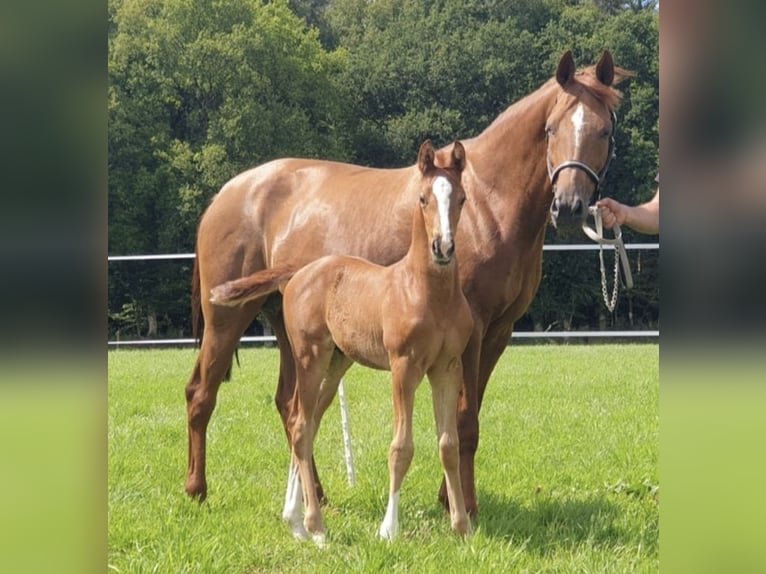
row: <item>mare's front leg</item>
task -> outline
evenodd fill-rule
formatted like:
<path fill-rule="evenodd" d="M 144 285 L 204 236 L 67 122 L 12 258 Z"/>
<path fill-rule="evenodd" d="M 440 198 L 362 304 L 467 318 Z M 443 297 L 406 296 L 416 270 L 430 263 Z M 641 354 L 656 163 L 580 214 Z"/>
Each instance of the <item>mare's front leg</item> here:
<path fill-rule="evenodd" d="M 379 536 L 384 539 L 392 540 L 397 536 L 399 529 L 398 511 L 401 485 L 411 463 L 414 453 L 414 445 L 412 435 L 412 424 L 414 400 L 414 393 L 423 376 L 423 372 L 406 357 L 391 359 L 394 418 L 394 437 L 390 446 L 388 462 L 389 470 L 389 496 L 386 513 L 379 530 Z"/>
<path fill-rule="evenodd" d="M 452 529 L 463 536 L 471 533 L 471 525 L 467 515 L 460 475 L 459 439 L 457 429 L 457 402 L 461 384 L 462 368 L 460 357 L 454 357 L 445 364 L 436 366 L 429 371 L 428 376 L 431 384 L 439 454 L 445 473 L 444 479 L 448 497 Z"/>

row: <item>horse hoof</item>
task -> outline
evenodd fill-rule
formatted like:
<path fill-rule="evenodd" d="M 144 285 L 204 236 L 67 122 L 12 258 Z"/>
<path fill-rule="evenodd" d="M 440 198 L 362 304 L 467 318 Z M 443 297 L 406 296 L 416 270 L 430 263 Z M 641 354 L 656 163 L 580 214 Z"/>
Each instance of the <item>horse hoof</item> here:
<path fill-rule="evenodd" d="M 320 548 L 325 548 L 327 545 L 326 537 L 325 533 L 315 533 L 312 535 L 312 539 L 316 546 Z"/>
<path fill-rule="evenodd" d="M 379 530 L 379 538 L 389 542 L 393 542 L 397 536 L 397 532 L 389 529 L 383 526 L 381 526 Z"/>
<path fill-rule="evenodd" d="M 302 524 L 298 525 L 291 525 L 291 529 L 294 539 L 298 541 L 305 541 L 310 538 L 307 531 L 305 529 Z"/>
<path fill-rule="evenodd" d="M 185 491 L 187 495 L 191 498 L 195 499 L 199 502 L 203 502 L 207 496 L 207 485 L 204 483 L 200 483 L 196 481 L 191 480 L 187 480 L 185 487 Z"/>
<path fill-rule="evenodd" d="M 469 520 L 463 522 L 459 522 L 452 525 L 453 532 L 455 532 L 463 538 L 471 536 L 473 533 L 472 526 Z"/>
<path fill-rule="evenodd" d="M 286 513 L 283 514 L 283 518 L 287 523 L 290 528 L 292 533 L 295 540 L 302 541 L 307 541 L 310 537 L 302 522 L 299 517 L 295 517 L 290 514 Z"/>

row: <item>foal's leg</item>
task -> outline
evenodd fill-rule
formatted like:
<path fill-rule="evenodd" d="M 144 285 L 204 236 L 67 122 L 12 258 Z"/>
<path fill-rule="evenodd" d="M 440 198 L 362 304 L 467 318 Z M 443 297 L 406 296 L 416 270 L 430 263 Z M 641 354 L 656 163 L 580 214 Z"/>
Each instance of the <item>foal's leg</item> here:
<path fill-rule="evenodd" d="M 216 399 L 220 384 L 231 367 L 233 355 L 241 335 L 253 319 L 260 303 L 252 304 L 239 308 L 216 307 L 203 303 L 206 321 L 200 351 L 191 377 L 185 389 L 187 408 L 188 432 L 188 463 L 185 490 L 189 496 L 195 497 L 202 501 L 207 497 L 206 465 L 206 430 L 216 404 Z"/>
<path fill-rule="evenodd" d="M 479 407 L 478 388 L 478 383 L 482 342 L 481 327 L 478 319 L 474 316 L 474 330 L 462 356 L 462 378 L 457 406 L 457 425 L 459 436 L 460 468 L 461 482 L 466 509 L 469 515 L 473 517 L 478 516 L 478 505 L 475 491 L 474 472 L 474 461 L 475 453 L 478 447 L 479 433 L 479 424 L 478 411 Z M 442 480 L 438 498 L 445 508 L 449 509 L 449 499 L 446 478 Z"/>
<path fill-rule="evenodd" d="M 292 425 L 289 432 L 292 442 L 292 453 L 291 474 L 288 481 L 288 488 L 283 516 L 289 522 L 294 534 L 298 538 L 304 538 L 308 532 L 319 546 L 325 543 L 325 530 L 318 499 L 313 483 L 312 459 L 313 455 L 313 445 L 322 415 L 331 401 L 340 379 L 350 365 L 349 361 L 334 351 L 334 345 L 302 345 L 298 340 L 297 345 L 299 359 L 296 363 L 297 382 L 294 403 Z M 294 475 L 296 471 L 306 507 L 305 517 L 300 525 L 300 512 L 295 509 L 300 507 L 290 489 L 294 487 Z"/>
<path fill-rule="evenodd" d="M 319 381 L 317 377 L 300 373 L 298 383 L 294 408 L 295 413 L 289 431 L 291 439 L 291 462 L 283 516 L 290 526 L 295 539 L 308 539 L 309 532 L 319 544 L 324 541 L 324 527 L 313 483 L 313 475 L 310 463 L 315 432 L 315 421 L 314 417 L 318 395 Z M 301 515 L 301 509 L 304 502 L 307 508 L 305 520 Z"/>
<path fill-rule="evenodd" d="M 388 463 L 390 483 L 388 504 L 385 516 L 379 530 L 379 536 L 384 539 L 392 540 L 397 536 L 399 529 L 398 511 L 401 485 L 411 463 L 414 452 L 414 447 L 412 435 L 412 426 L 414 395 L 416 389 L 423 376 L 422 371 L 411 364 L 406 358 L 391 361 L 391 367 L 393 387 L 394 427 L 394 437 L 390 446 Z"/>
<path fill-rule="evenodd" d="M 445 473 L 445 483 L 448 496 L 452 529 L 462 535 L 469 534 L 472 530 L 466 511 L 463 492 L 461 484 L 459 442 L 457 427 L 456 407 L 461 381 L 461 370 L 459 358 L 445 369 L 432 369 L 428 374 L 432 390 L 434 412 L 436 424 L 439 454 Z"/>
<path fill-rule="evenodd" d="M 280 353 L 280 368 L 278 382 L 275 397 L 275 403 L 283 424 L 287 437 L 289 448 L 292 443 L 289 430 L 294 425 L 295 411 L 294 407 L 296 379 L 294 355 L 288 338 L 281 311 L 263 311 L 276 338 Z M 312 457 L 313 482 L 316 492 L 319 502 L 325 502 L 326 498 L 318 474 L 315 463 Z"/>

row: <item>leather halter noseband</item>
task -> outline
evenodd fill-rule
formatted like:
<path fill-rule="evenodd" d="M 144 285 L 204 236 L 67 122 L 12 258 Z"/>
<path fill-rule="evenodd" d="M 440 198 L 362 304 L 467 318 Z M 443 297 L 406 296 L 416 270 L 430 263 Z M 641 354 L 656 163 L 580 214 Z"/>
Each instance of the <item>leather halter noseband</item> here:
<path fill-rule="evenodd" d="M 605 177 L 612 160 L 616 155 L 615 147 L 616 113 L 611 111 L 612 125 L 609 141 L 609 146 L 607 159 L 605 164 L 600 172 L 596 173 L 591 167 L 584 163 L 576 160 L 567 160 L 558 165 L 555 169 L 552 168 L 549 155 L 547 155 L 546 160 L 550 180 L 553 185 L 558 175 L 563 169 L 570 168 L 580 169 L 586 173 L 594 183 L 595 187 L 594 200 L 600 195 L 600 186 Z"/>

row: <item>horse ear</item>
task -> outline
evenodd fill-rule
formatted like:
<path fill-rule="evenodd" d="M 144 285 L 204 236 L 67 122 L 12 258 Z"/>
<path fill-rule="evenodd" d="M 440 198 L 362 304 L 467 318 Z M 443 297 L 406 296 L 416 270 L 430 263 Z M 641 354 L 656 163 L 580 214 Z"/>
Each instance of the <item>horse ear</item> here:
<path fill-rule="evenodd" d="M 453 146 L 452 153 L 452 166 L 457 170 L 461 172 L 463 171 L 466 165 L 466 153 L 463 144 L 459 141 L 455 141 Z"/>
<path fill-rule="evenodd" d="M 613 58 L 608 50 L 605 49 L 596 67 L 596 77 L 601 83 L 607 86 L 611 86 L 614 80 L 615 75 Z"/>
<path fill-rule="evenodd" d="M 567 50 L 560 59 L 557 69 L 556 76 L 557 82 L 563 87 L 569 84 L 573 80 L 576 69 L 574 59 L 571 50 Z"/>
<path fill-rule="evenodd" d="M 434 159 L 435 155 L 432 143 L 430 139 L 426 139 L 421 145 L 419 150 L 417 163 L 418 167 L 422 174 L 425 174 L 434 169 Z"/>

